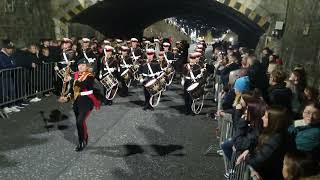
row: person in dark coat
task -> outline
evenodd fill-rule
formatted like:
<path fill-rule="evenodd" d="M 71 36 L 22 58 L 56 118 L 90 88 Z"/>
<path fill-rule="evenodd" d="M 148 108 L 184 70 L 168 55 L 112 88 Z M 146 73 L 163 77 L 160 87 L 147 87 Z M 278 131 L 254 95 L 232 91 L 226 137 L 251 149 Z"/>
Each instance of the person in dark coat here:
<path fill-rule="evenodd" d="M 15 85 L 13 82 L 13 78 L 11 73 L 10 75 L 10 71 L 9 71 L 7 72 L 0 73 L 0 80 L 1 78 L 0 85 L 0 97 L 0 104 L 9 100 L 10 100 L 10 97 L 15 97 L 15 91 L 14 93 Z M 14 51 L 14 47 L 13 43 L 9 40 L 3 40 L 2 43 L 2 47 L 0 53 L 0 70 L 5 69 L 11 69 L 15 67 L 15 65 L 14 60 L 12 55 Z M 10 112 L 8 111 L 7 111 L 6 114 Z"/>
<path fill-rule="evenodd" d="M 14 58 L 13 60 L 12 55 L 14 51 L 14 47 L 13 43 L 9 40 L 3 40 L 2 42 L 0 54 L 0 69 L 4 69 L 13 68 L 15 65 Z"/>
<path fill-rule="evenodd" d="M 261 63 L 262 67 L 266 72 L 269 66 L 269 56 L 272 55 L 272 51 L 267 47 L 265 47 L 262 51 Z"/>
<path fill-rule="evenodd" d="M 271 73 L 269 84 L 271 85 L 268 91 L 268 96 L 267 103 L 270 105 L 278 105 L 287 108 L 291 113 L 292 109 L 292 103 L 293 95 L 291 89 L 286 87 L 286 83 L 285 82 L 286 76 L 284 72 L 280 70 L 276 70 Z"/>
<path fill-rule="evenodd" d="M 258 63 L 256 56 L 252 55 L 249 55 L 247 59 L 247 64 L 249 65 L 248 70 L 248 74 L 250 81 L 251 85 L 251 89 L 255 89 L 255 88 L 259 89 L 262 94 L 263 98 L 267 98 L 267 91 L 269 84 L 268 85 L 268 80 L 266 72 L 262 67 L 260 63 L 259 61 Z"/>
<path fill-rule="evenodd" d="M 224 86 L 228 86 L 229 78 L 229 76 L 230 72 L 236 70 L 240 68 L 239 64 L 237 64 L 237 59 L 235 55 L 235 54 L 231 53 L 233 54 L 228 55 L 229 62 L 223 70 L 221 70 L 221 78 Z"/>
<path fill-rule="evenodd" d="M 250 94 L 246 94 L 241 97 L 240 103 L 236 106 L 233 117 L 233 123 L 235 127 L 236 133 L 231 140 L 224 142 L 221 146 L 227 158 L 231 161 L 232 150 L 232 146 L 238 152 L 242 152 L 246 150 L 253 151 L 257 144 L 258 137 L 262 129 L 262 123 L 261 119 L 265 112 L 265 104 L 262 100 L 257 98 Z"/>
<path fill-rule="evenodd" d="M 285 137 L 285 133 L 289 119 L 289 117 L 286 109 L 282 107 L 276 106 L 271 106 L 266 110 L 265 114 L 262 119 L 263 121 L 263 129 L 260 135 L 258 140 L 258 144 L 254 151 L 246 150 L 238 157 L 236 163 L 237 165 L 244 161 L 253 168 L 251 172 L 251 175 L 259 177 L 259 179 L 266 179 L 279 180 L 283 179 L 282 172 L 283 160 L 286 150 Z"/>

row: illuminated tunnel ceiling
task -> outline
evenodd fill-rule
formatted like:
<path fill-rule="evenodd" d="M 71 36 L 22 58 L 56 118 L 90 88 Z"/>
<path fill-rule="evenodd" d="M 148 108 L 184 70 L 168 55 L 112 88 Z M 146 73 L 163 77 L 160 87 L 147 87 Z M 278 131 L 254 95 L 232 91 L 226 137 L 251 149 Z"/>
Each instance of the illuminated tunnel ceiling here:
<path fill-rule="evenodd" d="M 178 17 L 191 18 L 196 16 L 205 17 L 208 23 L 214 26 L 220 26 L 228 27 L 239 35 L 239 41 L 244 44 L 251 47 L 255 47 L 259 38 L 265 31 L 255 23 L 243 15 L 231 8 L 212 0 L 104 0 L 90 7 L 74 17 L 71 21 L 89 25 L 109 37 L 117 37 L 128 38 L 134 36 L 141 37 L 144 29 L 150 25 L 160 20 L 171 17 Z"/>

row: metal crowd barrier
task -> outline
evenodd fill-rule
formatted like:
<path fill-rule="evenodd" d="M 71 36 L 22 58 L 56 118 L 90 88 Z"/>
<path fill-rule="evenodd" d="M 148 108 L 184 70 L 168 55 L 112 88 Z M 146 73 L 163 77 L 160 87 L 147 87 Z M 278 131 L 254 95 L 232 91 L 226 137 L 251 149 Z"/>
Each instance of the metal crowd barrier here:
<path fill-rule="evenodd" d="M 229 175 L 229 180 L 246 180 L 255 179 L 250 177 L 250 169 L 248 165 L 243 161 L 239 165 L 235 165 L 237 158 L 240 154 L 234 150 L 230 161 L 224 154 L 223 157 L 225 168 L 225 172 L 230 174 Z M 234 131 L 233 125 L 232 116 L 231 114 L 226 113 L 224 117 L 220 118 L 221 120 L 221 130 L 220 141 L 220 145 L 227 140 L 231 139 L 233 136 L 235 132 Z"/>
<path fill-rule="evenodd" d="M 35 68 L 25 68 L 19 67 L 11 69 L 4 69 L 0 70 L 0 107 L 19 101 L 32 96 L 52 90 L 54 87 L 55 74 L 54 69 L 54 63 L 45 63 L 40 65 Z"/>
<path fill-rule="evenodd" d="M 234 180 L 248 180 L 252 179 L 255 180 L 255 178 L 250 177 L 250 168 L 245 162 L 241 162 L 239 165 L 235 165 L 237 158 L 240 154 L 235 151 L 234 151 L 230 160 L 223 155 L 224 164 L 226 173 L 229 173 L 229 178 L 227 179 Z M 219 148 L 221 144 L 227 140 L 231 139 L 235 132 L 235 130 L 233 126 L 232 115 L 233 114 L 225 113 L 225 116 L 217 118 L 218 122 L 218 129 L 220 130 L 219 141 Z M 219 76 L 215 76 L 215 84 L 216 82 L 215 89 L 215 98 L 217 102 L 217 111 L 222 109 L 222 102 L 223 100 L 221 94 L 223 87 L 221 80 Z M 214 145 L 212 145 L 206 150 L 205 155 L 209 153 L 214 147 Z"/>

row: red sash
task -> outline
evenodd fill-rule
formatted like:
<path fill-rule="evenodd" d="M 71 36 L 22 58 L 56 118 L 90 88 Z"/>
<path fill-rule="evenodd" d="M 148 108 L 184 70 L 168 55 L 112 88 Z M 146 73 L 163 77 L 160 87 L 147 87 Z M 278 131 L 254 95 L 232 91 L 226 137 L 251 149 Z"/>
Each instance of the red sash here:
<path fill-rule="evenodd" d="M 95 94 L 92 94 L 88 95 L 88 96 L 93 103 L 96 110 L 99 110 L 101 106 L 101 102 L 93 95 Z M 74 77 L 75 80 L 78 80 L 79 76 L 79 72 L 75 72 Z M 85 91 L 87 91 L 87 89 L 82 89 Z"/>

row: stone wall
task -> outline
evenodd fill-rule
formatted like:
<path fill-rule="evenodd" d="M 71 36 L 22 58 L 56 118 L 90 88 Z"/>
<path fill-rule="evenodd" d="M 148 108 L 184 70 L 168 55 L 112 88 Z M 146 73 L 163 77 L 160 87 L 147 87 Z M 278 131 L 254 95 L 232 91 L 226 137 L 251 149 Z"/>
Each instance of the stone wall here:
<path fill-rule="evenodd" d="M 18 47 L 22 47 L 31 42 L 35 42 L 39 40 L 39 38 L 46 37 L 54 37 L 54 25 L 51 16 L 50 1 L 42 0 L 41 1 L 37 0 L 0 0 L 0 39 L 6 38 L 10 38 Z"/>
<path fill-rule="evenodd" d="M 166 37 L 173 37 L 174 41 L 186 40 L 189 42 L 191 41 L 190 37 L 187 36 L 179 31 L 172 25 L 167 24 L 164 20 L 155 23 L 145 29 L 143 35 L 146 37 L 155 37 L 159 36 Z"/>
<path fill-rule="evenodd" d="M 259 54 L 264 47 L 269 47 L 274 50 L 276 54 L 281 54 L 282 40 L 271 36 L 271 34 L 275 27 L 277 21 L 281 21 L 285 22 L 286 21 L 287 11 L 287 2 L 290 0 L 264 0 L 260 2 L 260 7 L 258 7 L 259 9 L 263 8 L 270 18 L 269 20 L 270 24 L 269 28 L 268 29 L 265 34 L 261 36 L 258 44 L 256 50 Z"/>
<path fill-rule="evenodd" d="M 90 38 L 91 37 L 95 37 L 100 40 L 104 39 L 104 35 L 87 25 L 85 25 L 77 23 L 68 23 L 68 27 L 69 31 L 68 33 L 69 37 L 86 37 Z"/>
<path fill-rule="evenodd" d="M 320 79 L 318 78 L 320 75 L 320 0 L 310 0 L 306 1 L 296 0 L 289 0 L 287 17 L 285 31 L 282 40 L 282 45 L 281 54 L 285 62 L 286 69 L 290 69 L 296 64 L 303 64 L 306 68 L 309 75 L 309 84 L 320 88 Z"/>

